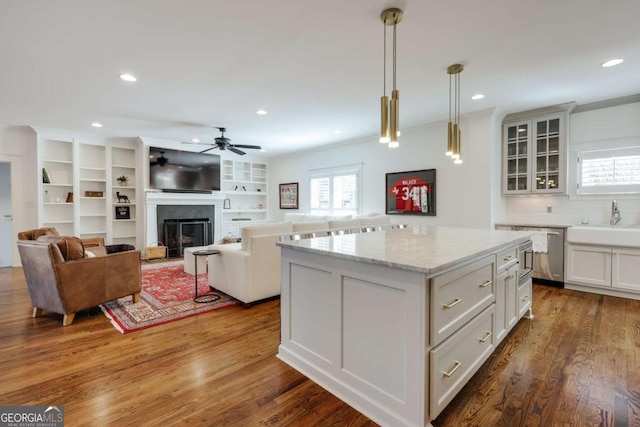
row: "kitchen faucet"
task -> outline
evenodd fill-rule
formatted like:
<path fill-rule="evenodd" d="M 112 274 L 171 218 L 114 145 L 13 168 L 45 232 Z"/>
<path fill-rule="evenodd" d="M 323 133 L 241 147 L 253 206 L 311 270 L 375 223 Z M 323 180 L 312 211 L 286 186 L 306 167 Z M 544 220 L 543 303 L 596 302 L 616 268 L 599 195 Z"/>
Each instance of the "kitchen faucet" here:
<path fill-rule="evenodd" d="M 613 200 L 612 204 L 611 213 L 610 225 L 617 225 L 621 220 L 622 219 L 620 213 L 618 209 L 617 202 L 616 200 Z"/>

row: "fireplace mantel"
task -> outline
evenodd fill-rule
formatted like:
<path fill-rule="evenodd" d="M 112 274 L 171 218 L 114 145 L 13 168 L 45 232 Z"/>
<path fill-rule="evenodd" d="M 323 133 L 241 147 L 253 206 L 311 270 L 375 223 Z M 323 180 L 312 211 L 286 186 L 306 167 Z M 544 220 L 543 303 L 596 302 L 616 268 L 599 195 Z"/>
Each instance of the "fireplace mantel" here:
<path fill-rule="evenodd" d="M 208 205 L 210 204 L 214 206 L 214 243 L 222 240 L 222 207 L 224 198 L 224 194 L 219 192 L 205 193 L 178 193 L 151 191 L 145 191 L 145 209 L 146 213 L 145 234 L 145 247 L 153 245 L 159 241 L 157 229 L 157 205 Z"/>

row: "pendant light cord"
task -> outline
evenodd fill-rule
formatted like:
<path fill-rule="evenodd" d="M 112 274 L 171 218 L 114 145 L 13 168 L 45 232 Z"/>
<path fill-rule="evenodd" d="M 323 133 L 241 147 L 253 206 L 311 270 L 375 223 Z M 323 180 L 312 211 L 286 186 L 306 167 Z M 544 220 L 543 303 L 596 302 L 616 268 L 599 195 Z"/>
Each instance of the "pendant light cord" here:
<path fill-rule="evenodd" d="M 383 95 L 386 95 L 386 46 L 387 42 L 386 41 L 387 27 L 385 23 L 383 23 L 384 32 L 383 41 Z"/>
<path fill-rule="evenodd" d="M 393 36 L 393 90 L 396 90 L 396 25 L 397 19 L 394 14 Z"/>

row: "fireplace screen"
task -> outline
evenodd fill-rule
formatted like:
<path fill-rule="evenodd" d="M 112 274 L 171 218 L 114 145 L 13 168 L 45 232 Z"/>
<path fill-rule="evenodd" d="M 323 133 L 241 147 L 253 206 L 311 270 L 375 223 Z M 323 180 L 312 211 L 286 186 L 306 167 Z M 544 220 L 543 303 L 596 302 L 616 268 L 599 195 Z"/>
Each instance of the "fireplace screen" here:
<path fill-rule="evenodd" d="M 206 219 L 169 219 L 164 221 L 164 242 L 168 249 L 169 257 L 184 257 L 184 249 L 189 247 L 206 246 L 208 243 L 208 231 L 210 228 L 210 221 Z"/>

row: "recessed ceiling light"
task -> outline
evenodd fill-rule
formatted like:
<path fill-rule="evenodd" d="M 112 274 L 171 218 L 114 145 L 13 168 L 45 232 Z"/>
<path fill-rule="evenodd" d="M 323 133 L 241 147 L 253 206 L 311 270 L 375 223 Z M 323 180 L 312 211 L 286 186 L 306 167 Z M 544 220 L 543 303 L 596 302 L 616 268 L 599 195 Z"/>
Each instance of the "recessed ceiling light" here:
<path fill-rule="evenodd" d="M 267 151 L 263 148 L 262 148 L 258 151 L 262 152 L 266 152 Z"/>
<path fill-rule="evenodd" d="M 609 60 L 601 64 L 602 67 L 610 67 L 621 64 L 624 60 L 622 59 L 611 59 L 613 60 Z"/>
<path fill-rule="evenodd" d="M 334 134 L 340 134 L 341 132 L 341 130 L 337 129 L 335 131 L 334 129 Z"/>
<path fill-rule="evenodd" d="M 470 98 L 473 100 L 477 100 L 482 99 L 486 96 L 482 94 L 480 94 L 479 93 L 474 95 Z"/>
<path fill-rule="evenodd" d="M 193 138 L 192 141 L 194 143 L 199 143 L 200 141 L 199 139 L 195 138 Z"/>
<path fill-rule="evenodd" d="M 95 122 L 90 125 L 96 128 L 101 128 L 104 126 L 100 123 L 96 122 Z"/>
<path fill-rule="evenodd" d="M 123 80 L 130 82 L 136 82 L 137 80 L 138 79 L 134 76 L 130 74 L 121 74 L 120 77 Z"/>
<path fill-rule="evenodd" d="M 267 111 L 263 109 L 260 109 L 256 111 L 256 114 L 261 115 L 266 115 L 267 113 Z"/>

